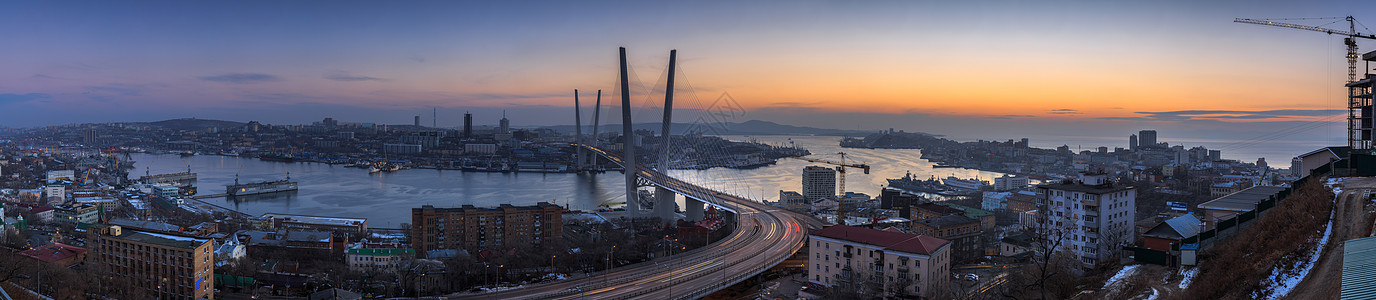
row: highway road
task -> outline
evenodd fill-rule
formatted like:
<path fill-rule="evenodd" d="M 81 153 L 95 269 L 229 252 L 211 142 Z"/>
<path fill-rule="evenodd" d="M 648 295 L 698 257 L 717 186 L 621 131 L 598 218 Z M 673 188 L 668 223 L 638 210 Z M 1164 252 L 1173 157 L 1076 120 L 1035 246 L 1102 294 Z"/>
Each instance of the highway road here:
<path fill-rule="evenodd" d="M 526 286 L 522 288 L 482 294 L 455 294 L 450 296 L 475 299 L 689 299 L 698 298 L 731 285 L 768 269 L 790 257 L 803 246 L 808 230 L 822 227 L 821 220 L 750 200 L 714 191 L 676 179 L 640 164 L 638 171 L 640 177 L 658 186 L 670 189 L 689 198 L 698 199 L 736 213 L 737 225 L 732 234 L 708 246 L 661 259 L 613 269 L 594 276 Z M 619 156 L 593 147 L 587 147 L 618 164 L 624 165 Z"/>

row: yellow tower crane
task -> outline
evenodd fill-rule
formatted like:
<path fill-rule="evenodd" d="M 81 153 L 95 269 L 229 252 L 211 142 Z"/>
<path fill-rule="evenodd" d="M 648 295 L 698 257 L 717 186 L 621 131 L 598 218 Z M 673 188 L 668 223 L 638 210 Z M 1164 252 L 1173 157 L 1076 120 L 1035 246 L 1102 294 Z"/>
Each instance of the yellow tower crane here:
<path fill-rule="evenodd" d="M 1346 57 L 1348 64 L 1348 82 L 1354 82 L 1357 80 L 1356 75 L 1356 64 L 1358 57 L 1358 48 L 1354 38 L 1376 39 L 1376 35 L 1359 33 L 1354 26 L 1358 23 L 1353 16 L 1348 16 L 1342 19 L 1349 23 L 1349 30 L 1346 31 L 1342 30 L 1325 28 L 1317 26 L 1311 26 L 1277 22 L 1274 20 L 1295 20 L 1318 19 L 1338 19 L 1337 17 L 1321 18 L 1300 18 L 1278 19 L 1257 19 L 1235 18 L 1234 22 L 1261 25 L 1272 26 L 1320 32 L 1331 34 L 1336 34 L 1345 36 L 1344 41 L 1347 50 Z"/>
<path fill-rule="evenodd" d="M 785 156 L 792 158 L 817 163 L 834 165 L 839 174 L 838 179 L 838 186 L 839 194 L 844 198 L 845 192 L 845 188 L 847 168 L 861 169 L 865 175 L 870 173 L 870 166 L 862 163 L 847 163 L 846 158 L 847 154 L 843 152 L 835 153 L 840 156 L 840 162 L 834 161 L 797 156 Z M 845 216 L 844 203 L 844 199 L 838 198 L 837 219 L 837 224 L 844 225 Z"/>

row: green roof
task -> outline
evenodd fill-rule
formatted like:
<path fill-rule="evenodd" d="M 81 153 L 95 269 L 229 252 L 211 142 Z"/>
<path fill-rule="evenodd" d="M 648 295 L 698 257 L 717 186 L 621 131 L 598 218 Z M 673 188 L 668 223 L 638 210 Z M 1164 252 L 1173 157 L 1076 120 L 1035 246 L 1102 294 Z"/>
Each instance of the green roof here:
<path fill-rule="evenodd" d="M 380 256 L 403 255 L 415 255 L 415 249 L 403 248 L 363 248 L 361 249 L 349 249 L 346 254 L 355 255 L 367 255 Z"/>
<path fill-rule="evenodd" d="M 966 217 L 977 219 L 987 216 L 993 215 L 993 213 L 989 211 L 980 209 L 947 202 L 938 202 L 937 204 L 946 206 L 964 211 Z"/>
<path fill-rule="evenodd" d="M 1369 237 L 1359 239 L 1349 240 L 1344 243 L 1344 248 L 1340 295 L 1340 299 L 1371 299 L 1376 296 L 1376 285 L 1371 284 L 1376 278 L 1376 237 Z"/>

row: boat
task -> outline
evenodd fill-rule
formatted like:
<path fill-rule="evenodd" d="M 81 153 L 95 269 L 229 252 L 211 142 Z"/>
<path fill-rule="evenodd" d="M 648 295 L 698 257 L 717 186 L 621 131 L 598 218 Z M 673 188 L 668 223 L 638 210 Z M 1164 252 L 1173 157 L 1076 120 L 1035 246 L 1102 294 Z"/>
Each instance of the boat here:
<path fill-rule="evenodd" d="M 936 194 L 947 193 L 948 191 L 947 187 L 938 180 L 933 177 L 927 180 L 921 180 L 914 178 L 910 172 L 903 177 L 896 179 L 887 179 L 890 187 L 910 191 Z"/>
<path fill-rule="evenodd" d="M 297 183 L 288 179 L 283 180 L 267 181 L 242 184 L 238 184 L 236 179 L 236 184 L 227 186 L 226 193 L 231 196 L 248 195 L 269 193 L 298 190 Z"/>
<path fill-rule="evenodd" d="M 989 185 L 987 181 L 976 179 L 964 179 L 958 178 L 954 176 L 950 176 L 943 180 L 943 183 L 947 186 L 959 189 L 972 190 L 979 190 L 984 187 Z"/>
<path fill-rule="evenodd" d="M 274 154 L 262 154 L 264 155 L 259 155 L 259 159 L 263 161 L 289 162 L 294 162 L 297 160 L 292 156 L 288 155 Z"/>
<path fill-rule="evenodd" d="M 178 153 L 181 157 L 188 157 L 195 156 L 196 154 L 195 152 L 191 151 L 186 151 Z"/>
<path fill-rule="evenodd" d="M 294 191 L 298 189 L 298 183 L 291 180 L 288 172 L 286 179 L 281 180 L 257 182 L 243 184 L 239 184 L 238 176 L 236 173 L 235 184 L 226 187 L 226 194 L 230 196 L 250 195 L 270 193 L 286 191 Z"/>

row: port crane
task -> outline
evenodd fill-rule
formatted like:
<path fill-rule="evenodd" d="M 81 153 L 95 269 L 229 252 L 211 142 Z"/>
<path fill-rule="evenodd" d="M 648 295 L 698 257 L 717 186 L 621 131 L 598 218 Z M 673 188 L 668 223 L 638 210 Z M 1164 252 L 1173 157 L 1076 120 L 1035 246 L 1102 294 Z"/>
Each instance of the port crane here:
<path fill-rule="evenodd" d="M 1313 31 L 1346 36 L 1343 40 L 1347 50 L 1346 57 L 1348 65 L 1348 83 L 1357 81 L 1356 74 L 1356 62 L 1359 57 L 1357 43 L 1356 45 L 1355 38 L 1376 39 L 1376 35 L 1359 33 L 1355 28 L 1358 23 L 1353 16 L 1348 16 L 1342 19 L 1349 23 L 1349 29 L 1345 31 L 1344 30 L 1324 28 L 1323 27 L 1277 22 L 1274 20 L 1294 20 L 1317 19 L 1338 19 L 1337 17 L 1321 18 L 1298 18 L 1276 19 L 1257 19 L 1235 18 L 1234 22 L 1241 23 L 1289 28 L 1303 30 Z"/>
<path fill-rule="evenodd" d="M 869 174 L 871 168 L 868 164 L 858 163 L 847 163 L 846 158 L 847 154 L 843 152 L 835 153 L 840 156 L 840 162 L 835 161 L 797 156 L 784 156 L 791 158 L 817 163 L 833 165 L 838 172 L 838 192 L 843 198 L 845 194 L 845 188 L 847 168 L 862 169 L 864 174 Z M 837 218 L 837 224 L 844 225 L 845 216 L 844 209 L 844 199 L 838 199 Z"/>

